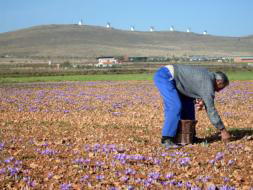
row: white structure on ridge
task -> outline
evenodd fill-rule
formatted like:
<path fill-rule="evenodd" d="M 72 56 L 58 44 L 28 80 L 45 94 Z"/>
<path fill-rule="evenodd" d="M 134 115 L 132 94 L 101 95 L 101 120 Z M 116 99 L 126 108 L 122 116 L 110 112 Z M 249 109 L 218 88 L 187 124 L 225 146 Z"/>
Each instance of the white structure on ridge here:
<path fill-rule="evenodd" d="M 173 25 L 172 27 L 171 25 L 170 30 L 170 31 L 174 31 L 175 30 Z"/>
<path fill-rule="evenodd" d="M 82 26 L 83 25 L 83 21 L 81 19 L 78 23 L 79 26 Z"/>
<path fill-rule="evenodd" d="M 188 27 L 186 32 L 188 33 L 191 32 L 191 29 L 189 28 Z"/>
<path fill-rule="evenodd" d="M 203 32 L 203 35 L 207 35 L 208 34 L 206 30 Z"/>
<path fill-rule="evenodd" d="M 131 26 L 130 29 L 131 31 L 135 31 L 135 27 L 133 26 Z"/>
<path fill-rule="evenodd" d="M 154 27 L 152 25 L 150 28 L 150 32 L 154 32 Z"/>
<path fill-rule="evenodd" d="M 107 21 L 106 28 L 111 28 L 111 24 L 108 22 Z"/>

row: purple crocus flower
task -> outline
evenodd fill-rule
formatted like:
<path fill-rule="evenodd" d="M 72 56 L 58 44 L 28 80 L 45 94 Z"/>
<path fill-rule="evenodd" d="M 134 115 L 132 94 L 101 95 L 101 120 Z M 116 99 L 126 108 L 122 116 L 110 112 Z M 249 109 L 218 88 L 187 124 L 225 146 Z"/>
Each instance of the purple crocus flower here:
<path fill-rule="evenodd" d="M 46 147 L 50 145 L 46 142 L 44 142 L 41 146 L 42 146 Z"/>
<path fill-rule="evenodd" d="M 175 163 L 177 160 L 178 159 L 174 158 L 170 160 L 171 163 Z"/>
<path fill-rule="evenodd" d="M 138 178 L 134 181 L 138 184 L 142 182 L 142 179 Z"/>
<path fill-rule="evenodd" d="M 179 159 L 179 164 L 182 166 L 186 166 L 190 164 L 190 158 L 188 157 L 183 158 Z"/>
<path fill-rule="evenodd" d="M 132 156 L 131 155 L 131 159 L 136 160 L 141 160 L 139 161 L 145 160 L 145 157 L 141 155 L 137 155 L 139 154 Z"/>
<path fill-rule="evenodd" d="M 130 185 L 130 186 L 127 187 L 127 190 L 134 190 L 134 187 Z"/>
<path fill-rule="evenodd" d="M 196 179 L 203 182 L 204 183 L 205 183 L 212 177 L 208 176 L 200 176 Z"/>
<path fill-rule="evenodd" d="M 224 182 L 229 182 L 231 180 L 227 177 L 225 177 L 223 178 Z"/>
<path fill-rule="evenodd" d="M 1 152 L 4 148 L 4 143 L 0 143 L 0 150 Z"/>
<path fill-rule="evenodd" d="M 161 164 L 161 160 L 155 158 L 153 161 L 154 164 L 157 165 Z"/>
<path fill-rule="evenodd" d="M 218 152 L 215 157 L 215 160 L 218 161 L 224 158 L 224 153 L 222 152 Z"/>
<path fill-rule="evenodd" d="M 9 163 L 13 161 L 14 159 L 14 157 L 10 157 L 5 160 L 4 161 L 5 163 Z"/>
<path fill-rule="evenodd" d="M 0 174 L 4 174 L 6 172 L 6 168 L 2 168 L 1 170 L 0 168 Z"/>
<path fill-rule="evenodd" d="M 19 168 L 16 168 L 8 167 L 8 170 L 11 176 L 16 176 L 14 175 L 18 174 L 19 170 Z"/>
<path fill-rule="evenodd" d="M 183 187 L 183 183 L 184 182 L 180 181 L 178 183 L 177 181 L 176 187 L 180 187 L 178 188 Z"/>
<path fill-rule="evenodd" d="M 42 150 L 40 153 L 43 155 L 47 155 L 51 156 L 57 153 L 55 152 L 57 151 L 50 149 L 44 149 L 46 150 Z"/>
<path fill-rule="evenodd" d="M 127 176 L 123 176 L 119 179 L 124 182 L 125 182 L 129 180 L 129 177 Z"/>
<path fill-rule="evenodd" d="M 208 190 L 216 190 L 218 188 L 216 186 L 212 184 L 213 185 L 209 185 L 207 189 Z"/>
<path fill-rule="evenodd" d="M 235 190 L 235 188 L 230 186 L 224 185 L 220 187 L 219 186 L 219 190 Z"/>
<path fill-rule="evenodd" d="M 78 158 L 74 160 L 73 163 L 78 164 L 83 164 L 84 163 L 84 159 L 82 158 Z"/>
<path fill-rule="evenodd" d="M 22 161 L 18 160 L 16 160 L 14 164 L 14 166 L 20 166 L 22 163 Z"/>
<path fill-rule="evenodd" d="M 234 164 L 235 162 L 235 160 L 229 160 L 227 165 L 230 166 Z"/>
<path fill-rule="evenodd" d="M 80 181 L 82 182 L 87 180 L 88 178 L 89 180 L 89 176 L 87 175 L 83 175 L 85 176 L 81 177 Z"/>
<path fill-rule="evenodd" d="M 82 162 L 84 162 L 84 164 L 89 164 L 91 160 L 90 159 L 86 159 Z"/>
<path fill-rule="evenodd" d="M 109 190 L 119 190 L 115 187 L 110 187 Z"/>
<path fill-rule="evenodd" d="M 161 156 L 163 157 L 168 156 L 168 153 L 164 152 L 166 153 L 162 153 Z"/>
<path fill-rule="evenodd" d="M 177 185 L 177 181 L 173 180 L 169 182 L 171 186 L 172 185 L 174 186 Z"/>
<path fill-rule="evenodd" d="M 117 154 L 113 157 L 116 159 L 122 161 L 120 160 L 125 160 L 127 156 L 126 154 Z"/>
<path fill-rule="evenodd" d="M 61 190 L 71 190 L 72 189 L 72 185 L 70 184 L 63 184 L 60 186 Z"/>
<path fill-rule="evenodd" d="M 121 174 L 119 171 L 115 171 L 115 176 L 119 177 Z"/>
<path fill-rule="evenodd" d="M 161 185 L 165 186 L 169 184 L 168 183 L 167 181 L 161 181 L 161 183 L 160 181 Z"/>
<path fill-rule="evenodd" d="M 98 161 L 96 163 L 97 168 L 98 167 L 100 167 L 104 165 L 104 162 Z"/>
<path fill-rule="evenodd" d="M 200 190 L 202 189 L 196 186 L 193 187 L 191 187 L 191 190 Z"/>
<path fill-rule="evenodd" d="M 147 187 L 149 187 L 151 184 L 151 182 L 146 180 L 144 182 L 144 186 Z"/>
<path fill-rule="evenodd" d="M 149 178 L 156 180 L 160 177 L 160 173 L 156 172 L 153 172 L 149 173 L 148 177 L 149 175 Z"/>
<path fill-rule="evenodd" d="M 209 163 L 213 165 L 215 164 L 215 160 L 210 160 Z"/>
<path fill-rule="evenodd" d="M 137 172 L 136 171 L 130 168 L 129 168 L 125 170 L 125 174 L 128 175 L 133 175 Z"/>
<path fill-rule="evenodd" d="M 189 182 L 186 182 L 185 185 L 186 188 L 191 188 L 192 186 L 193 185 Z"/>
<path fill-rule="evenodd" d="M 48 179 L 51 179 L 54 175 L 51 173 L 48 174 Z"/>
<path fill-rule="evenodd" d="M 89 152 L 91 148 L 89 145 L 85 145 L 84 150 L 87 152 Z"/>
<path fill-rule="evenodd" d="M 31 178 L 29 177 L 23 177 L 23 181 L 30 187 L 34 187 L 35 185 L 35 181 L 31 180 Z"/>
<path fill-rule="evenodd" d="M 96 176 L 97 181 L 98 180 L 100 180 L 104 179 L 104 176 L 103 175 L 100 175 Z"/>
<path fill-rule="evenodd" d="M 166 174 L 165 178 L 169 179 L 173 177 L 175 175 L 173 173 L 169 173 L 167 174 Z"/>

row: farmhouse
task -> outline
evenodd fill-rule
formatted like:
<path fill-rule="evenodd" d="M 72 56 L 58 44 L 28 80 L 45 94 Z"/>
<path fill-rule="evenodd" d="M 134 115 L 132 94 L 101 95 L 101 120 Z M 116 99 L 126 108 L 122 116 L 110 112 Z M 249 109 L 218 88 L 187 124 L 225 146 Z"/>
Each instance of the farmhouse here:
<path fill-rule="evenodd" d="M 238 62 L 236 63 L 240 62 L 253 63 L 253 56 L 237 56 L 239 57 L 234 57 L 234 62 Z"/>
<path fill-rule="evenodd" d="M 97 57 L 98 63 L 97 62 L 96 66 L 101 67 L 109 67 L 115 64 L 119 64 L 118 58 L 117 60 L 115 57 L 107 56 L 109 57 Z"/>

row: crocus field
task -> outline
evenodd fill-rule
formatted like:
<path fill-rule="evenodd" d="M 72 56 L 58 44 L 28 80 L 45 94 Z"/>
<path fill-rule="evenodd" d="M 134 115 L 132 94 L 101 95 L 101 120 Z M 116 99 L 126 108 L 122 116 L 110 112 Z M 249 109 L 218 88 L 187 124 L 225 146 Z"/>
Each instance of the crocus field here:
<path fill-rule="evenodd" d="M 95 82 L 77 82 L 43 83 L 1 85 L 0 90 L 0 189 L 58 189 L 62 190 L 77 189 L 106 189 L 110 190 L 123 189 L 182 189 L 197 190 L 201 189 L 216 190 L 228 190 L 232 189 L 253 190 L 253 81 L 237 81 L 231 82 L 230 86 L 216 95 L 216 106 L 224 123 L 233 136 L 233 141 L 226 143 L 221 142 L 217 131 L 210 123 L 204 110 L 197 113 L 198 123 L 196 127 L 198 137 L 205 138 L 202 143 L 185 146 L 179 149 L 165 149 L 160 145 L 161 127 L 163 123 L 163 108 L 160 96 L 152 81 L 97 81 Z"/>

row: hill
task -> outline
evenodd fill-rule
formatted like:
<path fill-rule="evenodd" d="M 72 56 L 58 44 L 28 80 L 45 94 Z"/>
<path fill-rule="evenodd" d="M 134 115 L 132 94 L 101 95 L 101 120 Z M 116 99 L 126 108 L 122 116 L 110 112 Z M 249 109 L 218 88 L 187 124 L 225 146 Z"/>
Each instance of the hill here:
<path fill-rule="evenodd" d="M 127 31 L 115 29 L 110 29 L 103 27 L 83 25 L 85 26 L 71 25 L 45 25 L 0 34 L 0 55 L 29 56 L 47 56 L 58 57 L 62 56 L 67 57 L 92 57 L 106 55 L 118 55 L 141 56 L 153 56 L 160 55 L 164 56 L 181 55 L 253 55 L 253 36 L 239 37 L 229 37 L 206 35 L 193 33 L 164 31 L 150 32 Z"/>

